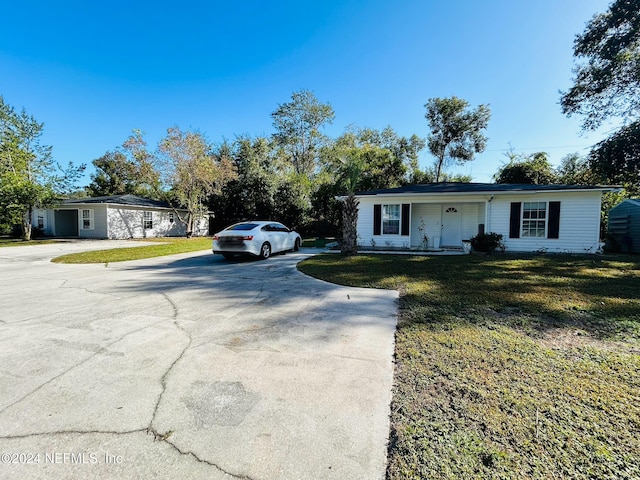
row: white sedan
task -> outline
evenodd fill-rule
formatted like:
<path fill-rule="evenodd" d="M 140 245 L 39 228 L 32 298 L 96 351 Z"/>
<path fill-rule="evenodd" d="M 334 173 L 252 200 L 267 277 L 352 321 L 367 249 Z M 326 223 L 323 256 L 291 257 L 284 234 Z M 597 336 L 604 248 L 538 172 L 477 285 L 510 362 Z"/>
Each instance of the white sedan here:
<path fill-rule="evenodd" d="M 250 254 L 265 260 L 274 253 L 289 251 L 297 251 L 300 247 L 302 242 L 299 234 L 280 223 L 269 221 L 253 221 L 238 223 L 230 226 L 213 236 L 212 250 L 214 254 L 221 254 L 228 259 L 237 254 Z"/>

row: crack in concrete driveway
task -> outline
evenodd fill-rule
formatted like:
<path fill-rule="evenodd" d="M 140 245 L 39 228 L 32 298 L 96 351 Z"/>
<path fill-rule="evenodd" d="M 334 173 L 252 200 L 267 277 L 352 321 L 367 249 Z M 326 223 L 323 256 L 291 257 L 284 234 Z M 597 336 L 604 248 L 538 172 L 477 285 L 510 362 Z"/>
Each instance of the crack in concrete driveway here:
<path fill-rule="evenodd" d="M 342 287 L 311 279 L 294 268 L 309 252 L 276 256 L 266 261 L 226 261 L 207 252 L 108 265 L 62 265 L 43 262 L 47 245 L 9 248 L 0 259 L 0 270 L 12 281 L 0 290 L 0 455 L 0 478 L 144 478 L 337 479 L 384 478 L 385 468 L 397 292 Z M 35 255 L 21 249 L 39 248 Z"/>

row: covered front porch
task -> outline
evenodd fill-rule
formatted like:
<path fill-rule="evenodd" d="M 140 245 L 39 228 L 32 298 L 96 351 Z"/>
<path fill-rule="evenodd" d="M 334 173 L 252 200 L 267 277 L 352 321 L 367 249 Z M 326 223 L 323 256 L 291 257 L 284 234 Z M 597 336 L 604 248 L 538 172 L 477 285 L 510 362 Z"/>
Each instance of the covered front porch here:
<path fill-rule="evenodd" d="M 452 249 L 462 248 L 464 242 L 484 231 L 486 223 L 486 209 L 487 202 L 416 203 L 412 203 L 410 210 L 410 249 Z"/>

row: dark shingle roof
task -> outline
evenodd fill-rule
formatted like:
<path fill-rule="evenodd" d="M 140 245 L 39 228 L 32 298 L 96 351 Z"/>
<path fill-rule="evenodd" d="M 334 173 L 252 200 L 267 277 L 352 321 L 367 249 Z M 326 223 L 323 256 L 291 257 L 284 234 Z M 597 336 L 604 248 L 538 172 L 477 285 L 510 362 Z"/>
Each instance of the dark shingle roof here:
<path fill-rule="evenodd" d="M 62 204 L 114 204 L 143 207 L 164 208 L 171 208 L 171 206 L 166 202 L 154 200 L 127 194 L 128 195 L 119 195 L 96 197 L 92 197 L 77 199 L 68 199 L 63 201 Z"/>
<path fill-rule="evenodd" d="M 361 192 L 357 192 L 356 195 L 402 194 L 437 194 L 460 193 L 495 193 L 547 191 L 578 190 L 605 190 L 614 189 L 618 187 L 598 186 L 576 185 L 556 185 L 506 184 L 478 183 L 440 182 L 442 183 L 411 185 L 401 187 L 375 190 Z"/>

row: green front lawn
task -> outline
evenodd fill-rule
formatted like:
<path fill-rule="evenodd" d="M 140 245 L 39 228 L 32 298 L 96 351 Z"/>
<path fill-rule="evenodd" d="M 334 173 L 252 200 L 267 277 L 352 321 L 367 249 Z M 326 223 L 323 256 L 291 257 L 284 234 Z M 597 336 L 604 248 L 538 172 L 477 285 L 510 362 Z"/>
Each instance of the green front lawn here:
<path fill-rule="evenodd" d="M 401 293 L 399 324 L 396 337 L 396 362 L 394 395 L 392 404 L 388 475 L 390 479 L 462 478 L 640 478 L 640 272 L 640 258 L 629 256 L 474 256 L 438 257 L 367 255 L 345 258 L 335 255 L 321 255 L 306 260 L 298 266 L 305 273 L 339 284 L 399 289 Z"/>
<path fill-rule="evenodd" d="M 180 237 L 165 237 L 161 238 L 154 238 L 144 239 L 145 242 L 154 242 L 158 245 L 151 245 L 136 247 L 130 247 L 91 251 L 65 255 L 53 259 L 52 262 L 59 263 L 108 263 L 149 258 L 211 249 L 212 241 L 210 237 L 194 237 L 190 238 Z"/>

